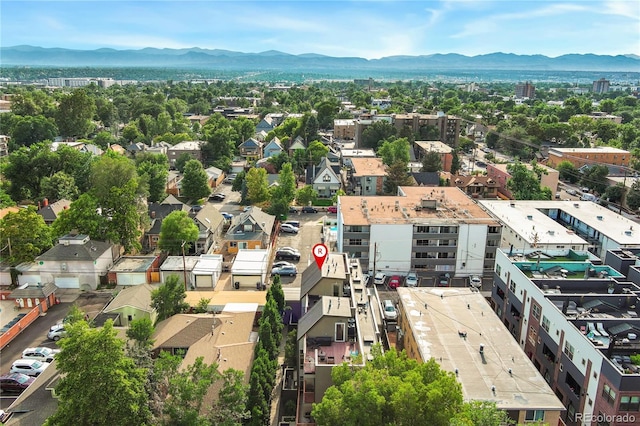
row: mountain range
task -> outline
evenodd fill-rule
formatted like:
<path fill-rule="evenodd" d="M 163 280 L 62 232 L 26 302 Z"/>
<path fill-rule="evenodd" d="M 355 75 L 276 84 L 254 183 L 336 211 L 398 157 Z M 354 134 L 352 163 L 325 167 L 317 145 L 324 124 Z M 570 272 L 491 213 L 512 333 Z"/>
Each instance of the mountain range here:
<path fill-rule="evenodd" d="M 369 60 L 357 57 L 332 57 L 312 53 L 296 55 L 275 51 L 268 51 L 257 53 L 244 53 L 225 50 L 193 48 L 185 49 L 169 49 L 147 48 L 136 50 L 120 50 L 105 48 L 94 50 L 76 50 L 61 48 L 46 48 L 22 45 L 0 48 L 0 66 L 112 67 L 164 67 L 237 70 L 328 71 L 333 69 L 384 70 L 520 70 L 543 71 L 587 71 L 640 72 L 640 57 L 636 55 L 622 55 L 568 54 L 552 58 L 541 55 L 523 55 L 496 53 L 474 56 L 466 56 L 452 53 L 415 56 L 392 56 Z"/>

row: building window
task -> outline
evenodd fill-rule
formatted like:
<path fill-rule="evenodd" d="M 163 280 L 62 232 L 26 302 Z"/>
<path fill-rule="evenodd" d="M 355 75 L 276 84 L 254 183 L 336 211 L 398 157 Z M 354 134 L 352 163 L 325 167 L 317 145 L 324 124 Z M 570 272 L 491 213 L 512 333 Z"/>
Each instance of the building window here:
<path fill-rule="evenodd" d="M 346 227 L 345 232 L 351 232 L 358 233 L 363 232 L 362 226 L 348 226 L 350 227 Z"/>
<path fill-rule="evenodd" d="M 495 253 L 491 252 L 487 252 L 486 254 L 485 252 L 485 259 L 494 259 L 495 257 Z"/>
<path fill-rule="evenodd" d="M 491 234 L 496 234 L 500 233 L 500 227 L 498 226 L 489 226 L 488 229 L 488 233 Z"/>
<path fill-rule="evenodd" d="M 327 174 L 326 173 L 323 177 L 323 182 L 330 182 L 331 180 L 331 176 Z"/>
<path fill-rule="evenodd" d="M 549 332 L 550 326 L 550 320 L 545 316 L 544 315 L 542 319 L 542 323 L 541 325 L 544 330 L 548 332 Z"/>
<path fill-rule="evenodd" d="M 607 401 L 612 406 L 615 401 L 616 397 L 616 393 L 609 385 L 605 384 L 603 387 L 602 396 L 606 402 Z"/>
<path fill-rule="evenodd" d="M 509 288 L 510 292 L 515 293 L 516 289 L 516 283 L 514 281 L 510 280 L 509 281 Z"/>
<path fill-rule="evenodd" d="M 347 242 L 349 243 L 348 245 L 358 246 L 362 245 L 362 240 L 360 239 L 351 239 Z"/>
<path fill-rule="evenodd" d="M 566 340 L 563 352 L 566 354 L 569 359 L 573 360 L 574 352 L 574 347 L 567 341 Z"/>
<path fill-rule="evenodd" d="M 419 253 L 415 253 L 415 258 L 423 258 L 421 259 L 427 258 L 434 259 L 432 258 L 437 258 L 437 252 L 423 252 Z"/>
<path fill-rule="evenodd" d="M 525 417 L 525 421 L 543 421 L 544 419 L 544 411 L 542 410 L 526 410 Z"/>
<path fill-rule="evenodd" d="M 538 305 L 534 303 L 532 306 L 532 313 L 534 317 L 535 318 L 539 320 L 540 318 L 541 311 L 541 307 Z"/>
<path fill-rule="evenodd" d="M 229 243 L 230 247 L 237 247 L 237 242 L 232 241 Z"/>
<path fill-rule="evenodd" d="M 438 258 L 443 259 L 450 259 L 455 258 L 455 253 L 448 253 L 444 252 L 446 253 L 438 253 Z"/>
<path fill-rule="evenodd" d="M 621 396 L 620 407 L 620 411 L 640 411 L 640 396 Z"/>
<path fill-rule="evenodd" d="M 501 273 L 501 267 L 500 265 L 496 265 L 495 268 L 496 273 L 499 277 Z"/>
<path fill-rule="evenodd" d="M 416 226 L 416 228 L 415 232 L 418 233 L 428 233 L 429 231 L 429 226 Z"/>
<path fill-rule="evenodd" d="M 494 247 L 498 246 L 498 241 L 496 240 L 488 240 L 486 246 L 489 247 Z"/>
<path fill-rule="evenodd" d="M 457 229 L 456 227 L 444 226 L 442 227 L 440 227 L 440 233 L 446 234 L 451 233 L 457 233 Z"/>
<path fill-rule="evenodd" d="M 345 329 L 346 331 L 345 323 L 335 323 L 335 342 L 344 342 L 345 340 Z"/>
<path fill-rule="evenodd" d="M 417 240 L 416 241 L 416 246 L 426 246 L 430 245 L 429 240 L 421 239 Z"/>

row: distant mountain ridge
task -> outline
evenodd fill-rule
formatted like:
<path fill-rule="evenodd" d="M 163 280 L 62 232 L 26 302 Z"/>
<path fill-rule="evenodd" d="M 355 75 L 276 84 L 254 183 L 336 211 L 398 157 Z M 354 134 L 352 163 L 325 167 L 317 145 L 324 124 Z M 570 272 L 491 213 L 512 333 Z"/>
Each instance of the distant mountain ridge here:
<path fill-rule="evenodd" d="M 276 70 L 290 71 L 295 70 L 307 70 L 326 71 L 334 68 L 368 70 L 440 70 L 445 69 L 510 70 L 569 71 L 595 71 L 640 72 L 640 58 L 636 55 L 620 55 L 568 54 L 552 58 L 542 55 L 518 55 L 499 52 L 475 56 L 467 56 L 453 53 L 412 56 L 399 55 L 369 60 L 357 57 L 334 57 L 310 53 L 295 55 L 273 50 L 259 53 L 246 53 L 217 49 L 190 48 L 186 49 L 171 49 L 145 48 L 137 50 L 119 50 L 108 48 L 92 50 L 76 50 L 61 48 L 44 48 L 24 45 L 0 48 L 0 66 L 46 66 L 69 67 L 85 66 L 136 67 L 171 67 L 190 68 Z"/>

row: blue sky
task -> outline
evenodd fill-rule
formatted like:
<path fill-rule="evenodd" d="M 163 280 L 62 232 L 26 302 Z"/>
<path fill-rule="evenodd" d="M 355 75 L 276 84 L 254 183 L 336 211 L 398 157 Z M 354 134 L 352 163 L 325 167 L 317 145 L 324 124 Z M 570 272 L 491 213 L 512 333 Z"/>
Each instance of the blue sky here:
<path fill-rule="evenodd" d="M 0 5 L 0 42 L 1 46 L 28 45 L 77 49 L 95 49 L 105 47 L 120 49 L 195 47 L 250 52 L 277 50 L 293 54 L 316 53 L 334 56 L 356 56 L 370 59 L 394 55 L 424 55 L 436 53 L 457 53 L 469 56 L 495 52 L 522 54 L 541 54 L 553 57 L 568 53 L 623 54 L 640 54 L 640 0 L 583 0 L 573 1 L 551 0 L 524 0 L 366 1 L 309 1 L 301 0 L 279 1 L 93 1 L 1 0 Z"/>

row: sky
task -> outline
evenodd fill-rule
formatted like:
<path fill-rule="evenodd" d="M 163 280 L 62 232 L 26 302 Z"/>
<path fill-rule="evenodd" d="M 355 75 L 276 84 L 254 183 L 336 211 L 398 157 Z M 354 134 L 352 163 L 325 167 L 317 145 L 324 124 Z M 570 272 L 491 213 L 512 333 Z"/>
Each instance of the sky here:
<path fill-rule="evenodd" d="M 341 57 L 360 57 L 371 59 L 397 55 L 421 55 L 455 53 L 471 56 L 499 52 L 518 54 L 540 54 L 553 57 L 571 53 L 612 55 L 625 54 L 640 55 L 640 0 L 468 0 L 412 1 L 376 0 L 350 1 L 335 0 L 315 1 L 296 0 L 282 1 L 209 1 L 96 1 L 0 0 L 0 45 L 4 47 L 22 45 L 89 50 L 101 48 L 127 49 L 156 48 L 188 48 L 221 49 L 249 53 L 277 50 L 292 54 L 313 53 Z"/>

